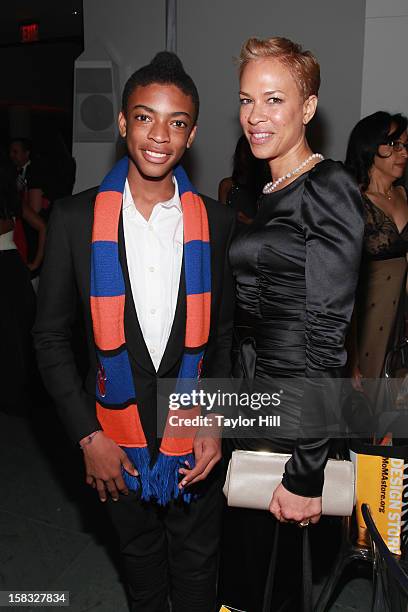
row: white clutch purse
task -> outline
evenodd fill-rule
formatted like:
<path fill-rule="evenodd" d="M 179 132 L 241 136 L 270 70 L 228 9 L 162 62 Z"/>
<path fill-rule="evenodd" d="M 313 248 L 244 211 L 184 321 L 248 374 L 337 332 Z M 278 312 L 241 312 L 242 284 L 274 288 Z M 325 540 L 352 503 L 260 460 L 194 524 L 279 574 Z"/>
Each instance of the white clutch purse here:
<path fill-rule="evenodd" d="M 255 509 L 268 510 L 274 489 L 281 483 L 286 462 L 291 458 L 289 454 L 235 450 L 230 460 L 223 492 L 227 499 L 228 506 Z M 355 475 L 354 466 L 352 461 L 329 459 L 324 472 L 324 484 L 322 496 L 322 514 L 334 516 L 348 516 L 352 514 L 355 503 Z"/>

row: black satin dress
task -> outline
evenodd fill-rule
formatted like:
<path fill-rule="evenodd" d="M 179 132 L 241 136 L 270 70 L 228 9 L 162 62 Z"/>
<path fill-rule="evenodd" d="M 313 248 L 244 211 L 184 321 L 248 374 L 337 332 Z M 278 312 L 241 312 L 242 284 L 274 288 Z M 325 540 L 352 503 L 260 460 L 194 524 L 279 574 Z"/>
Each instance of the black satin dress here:
<path fill-rule="evenodd" d="M 297 418 L 300 410 L 326 411 L 325 401 L 330 401 L 330 381 L 342 376 L 346 358 L 344 339 L 351 318 L 359 270 L 364 228 L 361 196 L 355 182 L 339 162 L 325 160 L 281 190 L 262 196 L 254 223 L 235 239 L 230 249 L 230 259 L 237 285 L 237 309 L 235 327 L 235 375 L 243 367 L 245 374 L 266 385 L 278 377 L 306 380 L 300 400 L 284 405 L 288 418 Z M 226 513 L 220 584 L 221 596 L 225 603 L 244 610 L 255 612 L 261 608 L 263 588 L 271 538 L 265 530 L 271 523 L 271 515 L 265 512 L 229 509 Z M 250 439 L 226 440 L 228 447 L 293 453 L 286 466 L 283 483 L 290 492 L 309 497 L 320 496 L 323 484 L 323 472 L 329 449 L 329 439 Z M 292 591 L 297 558 L 291 560 L 290 532 L 284 549 L 291 569 Z M 325 393 L 318 393 L 321 380 L 326 380 Z"/>

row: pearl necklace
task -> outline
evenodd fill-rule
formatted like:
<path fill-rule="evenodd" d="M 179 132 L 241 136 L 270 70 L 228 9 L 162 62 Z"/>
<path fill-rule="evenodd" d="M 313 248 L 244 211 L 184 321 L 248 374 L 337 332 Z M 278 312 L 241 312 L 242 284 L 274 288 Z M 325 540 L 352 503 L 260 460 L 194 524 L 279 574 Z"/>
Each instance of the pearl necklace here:
<path fill-rule="evenodd" d="M 263 191 L 264 194 L 268 194 L 272 192 L 285 180 L 290 178 L 294 175 L 298 174 L 308 163 L 314 159 L 318 159 L 323 160 L 324 156 L 318 153 L 313 153 L 297 167 L 286 174 L 279 178 L 275 181 L 271 181 L 264 186 Z"/>
<path fill-rule="evenodd" d="M 384 194 L 386 198 L 390 201 L 392 200 L 392 196 L 394 189 L 394 188 L 392 185 L 389 190 Z"/>

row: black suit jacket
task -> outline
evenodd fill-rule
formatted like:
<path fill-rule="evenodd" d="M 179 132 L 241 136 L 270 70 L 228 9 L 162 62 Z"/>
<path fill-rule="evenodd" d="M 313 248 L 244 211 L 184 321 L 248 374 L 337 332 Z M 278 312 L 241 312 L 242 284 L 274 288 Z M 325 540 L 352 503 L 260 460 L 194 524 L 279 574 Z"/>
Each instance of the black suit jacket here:
<path fill-rule="evenodd" d="M 90 307 L 90 261 L 94 203 L 97 189 L 92 189 L 55 203 L 49 225 L 45 255 L 40 282 L 37 317 L 33 332 L 38 363 L 46 388 L 55 401 L 59 414 L 72 440 L 77 441 L 100 427 L 96 417 L 95 400 L 96 358 Z M 143 428 L 151 450 L 157 450 L 156 404 L 157 380 L 162 377 L 177 378 L 184 347 L 186 316 L 186 300 L 184 274 L 182 269 L 178 298 L 174 320 L 168 343 L 157 374 L 153 365 L 140 328 L 132 296 L 126 260 L 122 220 L 119 227 L 119 253 L 126 286 L 125 309 L 125 333 L 134 379 L 138 406 Z M 202 375 L 206 377 L 227 378 L 230 374 L 230 352 L 232 336 L 234 301 L 233 279 L 228 259 L 228 252 L 235 225 L 235 216 L 228 208 L 202 195 L 207 211 L 210 231 L 212 286 L 210 335 L 203 362 Z M 79 373 L 72 344 L 72 330 L 78 311 L 82 313 L 88 350 L 89 365 L 85 380 Z"/>

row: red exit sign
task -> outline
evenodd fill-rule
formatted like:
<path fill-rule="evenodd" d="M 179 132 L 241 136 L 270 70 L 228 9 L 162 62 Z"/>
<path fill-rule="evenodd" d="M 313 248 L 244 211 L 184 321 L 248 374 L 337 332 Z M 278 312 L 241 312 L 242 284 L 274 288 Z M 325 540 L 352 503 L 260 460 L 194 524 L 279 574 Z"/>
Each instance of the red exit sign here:
<path fill-rule="evenodd" d="M 20 25 L 20 42 L 25 43 L 35 42 L 39 40 L 39 27 L 38 23 L 32 23 L 28 24 Z"/>

